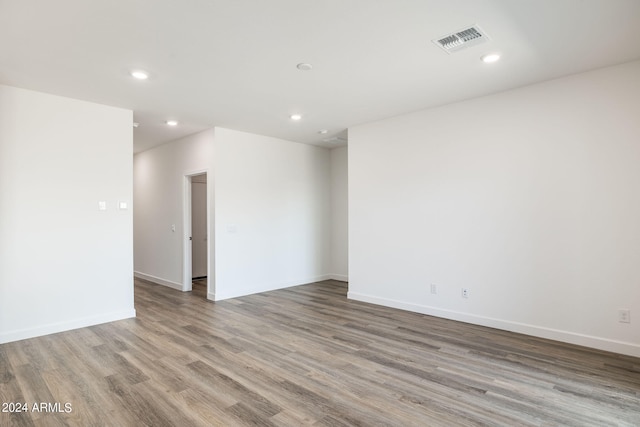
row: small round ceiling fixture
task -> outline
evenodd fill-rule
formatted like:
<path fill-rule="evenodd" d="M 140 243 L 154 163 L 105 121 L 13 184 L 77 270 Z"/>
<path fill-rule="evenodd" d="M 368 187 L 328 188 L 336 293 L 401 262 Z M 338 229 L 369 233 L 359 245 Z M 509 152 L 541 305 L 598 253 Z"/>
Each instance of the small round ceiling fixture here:
<path fill-rule="evenodd" d="M 130 74 L 133 77 L 140 80 L 145 80 L 149 78 L 149 76 L 148 72 L 141 70 L 132 70 Z"/>
<path fill-rule="evenodd" d="M 481 60 L 485 63 L 494 63 L 498 61 L 501 57 L 502 56 L 498 53 L 488 53 L 490 54 L 483 55 L 481 58 Z"/>
<path fill-rule="evenodd" d="M 296 66 L 299 70 L 304 71 L 308 71 L 312 69 L 313 68 L 312 64 L 308 63 L 300 63 Z"/>
<path fill-rule="evenodd" d="M 178 125 L 178 121 L 174 120 L 167 120 L 165 123 L 169 126 L 176 126 Z"/>
<path fill-rule="evenodd" d="M 291 116 L 290 114 L 290 119 L 296 121 L 300 120 L 302 119 L 302 115 L 300 114 L 292 114 Z"/>

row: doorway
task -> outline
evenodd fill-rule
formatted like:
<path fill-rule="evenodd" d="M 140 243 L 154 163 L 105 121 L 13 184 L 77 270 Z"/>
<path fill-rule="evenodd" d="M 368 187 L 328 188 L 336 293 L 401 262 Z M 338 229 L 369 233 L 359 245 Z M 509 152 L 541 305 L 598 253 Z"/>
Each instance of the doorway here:
<path fill-rule="evenodd" d="M 211 284 L 211 278 L 209 266 L 209 258 L 210 246 L 208 218 L 209 214 L 208 181 L 206 172 L 197 172 L 185 176 L 185 193 L 184 228 L 185 232 L 184 241 L 184 264 L 183 291 L 191 291 L 205 298 L 210 294 Z"/>

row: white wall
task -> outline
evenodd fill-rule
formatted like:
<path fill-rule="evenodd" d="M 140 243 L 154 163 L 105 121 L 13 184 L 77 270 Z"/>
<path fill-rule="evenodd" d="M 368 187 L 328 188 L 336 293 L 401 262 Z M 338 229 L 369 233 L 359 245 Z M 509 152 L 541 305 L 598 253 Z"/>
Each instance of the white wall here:
<path fill-rule="evenodd" d="M 331 150 L 331 204 L 332 208 L 331 213 L 331 277 L 337 280 L 348 281 L 348 189 L 347 168 L 348 152 L 347 147 L 339 147 Z"/>
<path fill-rule="evenodd" d="M 184 269 L 183 248 L 185 243 L 184 218 L 185 175 L 211 170 L 214 131 L 210 129 L 139 153 L 134 156 L 134 255 L 136 276 L 177 289 L 182 289 L 184 280 Z M 208 185 L 208 200 L 213 200 L 211 189 L 212 185 Z M 210 264 L 213 269 L 212 249 L 210 250 Z M 175 224 L 175 231 L 171 230 Z"/>
<path fill-rule="evenodd" d="M 0 342 L 7 342 L 135 316 L 132 273 L 132 111 L 0 85 Z M 117 201 L 128 202 L 128 210 L 117 210 Z M 98 211 L 98 201 L 107 201 L 107 211 Z"/>
<path fill-rule="evenodd" d="M 634 62 L 356 127 L 349 130 L 349 195 L 350 293 L 351 298 L 640 356 L 640 196 L 640 62 Z M 632 324 L 618 323 L 618 309 L 631 309 Z M 461 287 L 470 288 L 470 298 L 461 298 Z M 438 295 L 430 294 L 430 284 L 437 284 Z"/>
<path fill-rule="evenodd" d="M 214 140 L 215 180 L 216 300 L 327 279 L 330 266 L 330 154 L 327 149 L 216 127 Z"/>

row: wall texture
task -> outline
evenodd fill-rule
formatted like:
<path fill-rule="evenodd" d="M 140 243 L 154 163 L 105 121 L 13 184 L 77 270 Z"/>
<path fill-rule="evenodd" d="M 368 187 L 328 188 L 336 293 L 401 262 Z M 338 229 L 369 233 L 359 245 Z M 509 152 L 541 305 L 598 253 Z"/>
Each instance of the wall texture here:
<path fill-rule="evenodd" d="M 333 279 L 344 281 L 348 281 L 348 168 L 348 151 L 347 147 L 339 147 L 331 150 L 331 260 L 331 275 Z"/>
<path fill-rule="evenodd" d="M 331 209 L 330 186 L 330 152 L 326 149 L 258 135 L 216 127 L 214 141 L 216 282 L 215 299 L 222 299 L 327 279 L 330 267 L 330 226 Z"/>
<path fill-rule="evenodd" d="M 132 261 L 132 111 L 0 85 L 0 343 L 17 340 L 135 316 L 133 296 Z M 100 200 L 106 202 L 106 211 L 98 210 Z M 126 211 L 116 208 L 121 201 L 127 203 Z"/>
<path fill-rule="evenodd" d="M 349 192 L 350 298 L 581 344 L 640 357 L 640 337 L 637 326 L 640 308 L 640 119 L 640 62 L 633 62 L 356 127 L 349 130 Z M 618 322 L 618 309 L 631 309 L 631 324 Z M 469 298 L 461 298 L 462 287 L 469 289 Z M 436 285 L 437 294 L 431 294 L 431 284 Z"/>

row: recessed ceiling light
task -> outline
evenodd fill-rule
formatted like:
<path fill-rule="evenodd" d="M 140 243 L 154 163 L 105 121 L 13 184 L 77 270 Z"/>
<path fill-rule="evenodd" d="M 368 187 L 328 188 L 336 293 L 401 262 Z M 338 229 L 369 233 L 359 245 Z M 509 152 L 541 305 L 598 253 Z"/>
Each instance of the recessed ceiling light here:
<path fill-rule="evenodd" d="M 299 63 L 298 65 L 297 63 L 297 68 L 302 71 L 308 71 L 312 69 L 313 68 L 312 64 L 306 63 Z"/>
<path fill-rule="evenodd" d="M 140 70 L 134 70 L 130 73 L 132 77 L 133 77 L 140 80 L 144 80 L 148 79 L 149 75 L 146 71 Z"/>
<path fill-rule="evenodd" d="M 178 121 L 174 120 L 167 120 L 165 123 L 170 126 L 176 126 L 178 125 Z"/>
<path fill-rule="evenodd" d="M 301 120 L 302 116 L 301 114 L 293 114 L 290 116 L 290 120 L 291 119 L 295 121 Z"/>
<path fill-rule="evenodd" d="M 490 54 L 483 55 L 481 58 L 481 60 L 485 63 L 493 63 L 499 60 L 501 56 L 499 53 L 488 53 Z"/>
<path fill-rule="evenodd" d="M 319 134 L 323 134 L 323 135 L 328 133 L 328 130 L 324 129 L 318 131 Z"/>

